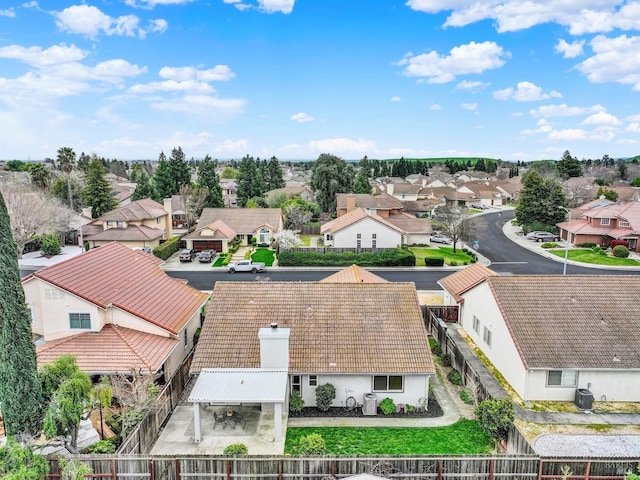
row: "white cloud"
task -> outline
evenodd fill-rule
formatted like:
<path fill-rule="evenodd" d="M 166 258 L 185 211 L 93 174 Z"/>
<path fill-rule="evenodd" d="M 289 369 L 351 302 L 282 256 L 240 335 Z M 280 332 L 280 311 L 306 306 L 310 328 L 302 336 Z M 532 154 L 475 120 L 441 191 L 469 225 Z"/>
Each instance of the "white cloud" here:
<path fill-rule="evenodd" d="M 1 8 L 0 11 L 0 17 L 4 16 L 5 17 L 14 18 L 16 17 L 15 10 L 12 6 L 11 8 L 2 10 Z"/>
<path fill-rule="evenodd" d="M 277 13 L 290 14 L 292 11 L 296 0 L 258 0 L 259 9 L 267 13 Z"/>
<path fill-rule="evenodd" d="M 131 93 L 143 93 L 145 94 L 159 92 L 175 92 L 179 91 L 205 94 L 208 93 L 212 93 L 216 90 L 207 83 L 190 80 L 183 81 L 167 80 L 160 82 L 152 82 L 145 84 L 137 84 L 130 87 L 128 91 Z"/>
<path fill-rule="evenodd" d="M 640 133 L 640 123 L 638 122 L 634 122 L 630 124 L 625 128 L 625 131 L 635 133 Z"/>
<path fill-rule="evenodd" d="M 625 118 L 625 121 L 632 122 L 640 122 L 640 114 L 635 114 L 637 115 L 632 115 Z"/>
<path fill-rule="evenodd" d="M 442 106 L 436 103 L 437 104 L 433 104 L 429 107 L 430 109 L 431 110 L 441 110 L 442 108 Z"/>
<path fill-rule="evenodd" d="M 583 49 L 585 42 L 584 40 L 579 41 L 575 41 L 571 43 L 566 42 L 564 39 L 560 39 L 556 45 L 555 50 L 559 53 L 563 54 L 563 58 L 574 58 L 579 56 L 583 54 Z"/>
<path fill-rule="evenodd" d="M 612 82 L 627 85 L 632 85 L 633 90 L 640 91 L 640 57 L 637 53 L 640 49 L 640 36 L 628 37 L 624 35 L 613 38 L 609 38 L 601 35 L 594 38 L 590 43 L 591 48 L 596 54 L 577 66 L 578 70 L 587 76 L 588 80 L 594 83 Z"/>
<path fill-rule="evenodd" d="M 215 67 L 206 70 L 202 70 L 191 67 L 162 67 L 159 72 L 159 76 L 162 78 L 180 81 L 189 80 L 196 80 L 205 82 L 218 81 L 227 81 L 235 77 L 235 75 L 227 65 L 216 65 Z"/>
<path fill-rule="evenodd" d="M 313 117 L 305 113 L 301 112 L 296 114 L 295 114 L 290 117 L 293 120 L 299 123 L 302 123 L 311 122 L 315 119 Z"/>
<path fill-rule="evenodd" d="M 148 32 L 157 33 L 164 33 L 168 28 L 168 23 L 166 20 L 162 19 L 154 19 L 149 21 L 149 23 Z"/>
<path fill-rule="evenodd" d="M 398 96 L 395 96 L 391 97 L 390 101 L 393 102 L 400 102 L 401 100 L 402 99 Z"/>
<path fill-rule="evenodd" d="M 455 90 L 479 91 L 486 88 L 491 84 L 488 82 L 487 82 L 463 80 L 455 86 Z"/>
<path fill-rule="evenodd" d="M 220 143 L 216 143 L 214 149 L 214 153 L 225 153 L 235 155 L 244 155 L 249 149 L 249 142 L 244 139 L 239 140 L 226 140 Z"/>
<path fill-rule="evenodd" d="M 139 2 L 136 0 L 124 0 L 125 4 L 131 7 L 138 8 L 145 8 L 150 9 L 156 6 L 161 5 L 180 5 L 190 3 L 195 0 L 140 0 Z"/>
<path fill-rule="evenodd" d="M 591 115 L 584 120 L 581 124 L 584 125 L 603 125 L 618 126 L 623 123 L 615 116 L 605 112 L 601 111 Z"/>
<path fill-rule="evenodd" d="M 447 56 L 440 56 L 435 50 L 424 54 L 414 55 L 408 52 L 397 65 L 405 67 L 403 74 L 409 77 L 426 77 L 429 83 L 446 83 L 455 80 L 457 75 L 474 74 L 480 74 L 487 70 L 499 68 L 505 64 L 505 59 L 510 57 L 510 53 L 504 51 L 502 47 L 493 42 L 486 41 L 481 43 L 472 42 L 452 48 Z"/>
<path fill-rule="evenodd" d="M 343 154 L 346 153 L 374 153 L 378 151 L 375 141 L 365 140 L 363 139 L 353 140 L 346 138 L 332 138 L 328 139 L 323 139 L 309 142 L 308 147 L 312 150 L 319 152 L 339 152 Z"/>
<path fill-rule="evenodd" d="M 551 140 L 574 141 L 575 140 L 587 140 L 588 136 L 586 131 L 582 129 L 565 129 L 563 130 L 555 130 L 551 132 L 548 137 Z"/>
<path fill-rule="evenodd" d="M 156 101 L 152 101 L 151 105 L 154 109 L 162 111 L 170 111 L 179 112 L 206 117 L 211 120 L 220 120 L 237 116 L 242 112 L 247 102 L 243 99 L 222 99 L 205 95 L 186 95 L 181 98 Z"/>
<path fill-rule="evenodd" d="M 563 96 L 558 92 L 554 90 L 547 93 L 542 93 L 542 88 L 528 81 L 517 82 L 516 89 L 510 88 L 499 90 L 493 92 L 493 98 L 499 100 L 507 100 L 511 99 L 522 102 L 529 101 L 538 101 L 553 98 L 560 98 Z"/>
<path fill-rule="evenodd" d="M 556 117 L 563 117 L 587 115 L 593 113 L 601 112 L 606 110 L 602 105 L 596 105 L 589 107 L 570 107 L 564 103 L 559 105 L 552 105 L 542 106 L 536 109 L 529 110 L 529 114 L 536 118 L 541 117 L 547 118 Z"/>
<path fill-rule="evenodd" d="M 474 102 L 475 103 L 462 103 L 461 106 L 462 108 L 467 110 L 476 112 L 477 114 L 478 104 Z"/>

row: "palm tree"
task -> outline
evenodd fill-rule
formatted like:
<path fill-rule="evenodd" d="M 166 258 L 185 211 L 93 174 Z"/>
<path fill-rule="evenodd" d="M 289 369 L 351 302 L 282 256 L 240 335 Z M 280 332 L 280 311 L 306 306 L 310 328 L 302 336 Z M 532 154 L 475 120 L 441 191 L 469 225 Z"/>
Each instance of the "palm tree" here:
<path fill-rule="evenodd" d="M 58 158 L 57 156 L 58 168 L 65 174 L 67 178 L 67 182 L 68 194 L 67 198 L 70 208 L 73 208 L 72 188 L 71 181 L 71 172 L 73 171 L 76 161 L 76 155 L 72 148 L 68 147 L 62 147 L 57 150 Z"/>

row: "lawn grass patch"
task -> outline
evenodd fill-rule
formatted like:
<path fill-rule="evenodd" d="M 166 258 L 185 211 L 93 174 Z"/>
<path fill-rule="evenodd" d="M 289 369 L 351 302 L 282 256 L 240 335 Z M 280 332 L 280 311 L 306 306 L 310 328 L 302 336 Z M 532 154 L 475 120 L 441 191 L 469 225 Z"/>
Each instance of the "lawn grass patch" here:
<path fill-rule="evenodd" d="M 261 262 L 265 264 L 265 266 L 272 266 L 274 261 L 275 255 L 275 251 L 265 248 L 258 248 L 251 256 L 251 260 L 254 262 Z"/>
<path fill-rule="evenodd" d="M 213 264 L 212 267 L 222 267 L 225 260 L 225 255 L 222 255 L 218 257 Z"/>
<path fill-rule="evenodd" d="M 459 247 L 454 255 L 453 251 L 453 247 L 444 246 L 440 246 L 435 248 L 421 247 L 410 247 L 410 249 L 414 254 L 416 258 L 416 265 L 421 266 L 425 265 L 424 259 L 428 257 L 436 257 L 445 258 L 445 265 L 451 265 L 452 262 L 456 262 L 459 265 L 471 264 L 472 257 L 464 252 Z"/>
<path fill-rule="evenodd" d="M 568 254 L 568 259 L 583 263 L 613 266 L 640 266 L 640 262 L 631 258 L 618 258 L 606 255 L 601 255 L 589 249 L 569 249 Z M 556 250 L 549 250 L 549 252 L 559 257 L 564 258 L 565 254 L 565 249 L 558 249 Z"/>
<path fill-rule="evenodd" d="M 480 428 L 475 420 L 462 419 L 456 423 L 447 427 L 417 428 L 368 427 L 318 427 L 288 428 L 285 446 L 285 454 L 294 454 L 300 438 L 313 433 L 319 433 L 325 441 L 328 455 L 460 455 L 489 454 L 493 448 L 493 442 Z"/>

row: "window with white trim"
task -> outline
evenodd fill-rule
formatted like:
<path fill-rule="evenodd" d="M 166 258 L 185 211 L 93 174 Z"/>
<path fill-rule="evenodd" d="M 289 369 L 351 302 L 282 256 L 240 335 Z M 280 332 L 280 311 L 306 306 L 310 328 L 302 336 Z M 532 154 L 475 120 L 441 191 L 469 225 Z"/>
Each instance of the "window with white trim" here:
<path fill-rule="evenodd" d="M 329 241 L 333 240 L 333 234 L 326 234 L 326 240 Z"/>
<path fill-rule="evenodd" d="M 373 377 L 373 392 L 399 392 L 403 391 L 404 381 L 403 376 L 395 375 L 377 375 Z"/>
<path fill-rule="evenodd" d="M 64 291 L 60 290 L 56 288 L 45 288 L 45 299 L 48 300 L 63 300 L 64 298 Z"/>
<path fill-rule="evenodd" d="M 610 218 L 601 218 L 600 221 L 601 225 L 610 225 Z"/>
<path fill-rule="evenodd" d="M 484 327 L 483 334 L 483 339 L 486 344 L 490 347 L 491 346 L 492 338 L 492 332 L 486 327 Z"/>
<path fill-rule="evenodd" d="M 70 329 L 91 329 L 91 318 L 89 313 L 69 313 L 69 323 Z"/>
<path fill-rule="evenodd" d="M 547 386 L 568 387 L 576 388 L 578 381 L 578 372 L 575 370 L 549 370 L 547 373 Z"/>
<path fill-rule="evenodd" d="M 291 389 L 292 393 L 294 391 L 301 392 L 301 376 L 299 375 L 292 375 L 291 378 Z"/>
<path fill-rule="evenodd" d="M 479 333 L 480 323 L 479 319 L 474 315 L 473 318 L 473 330 L 477 332 L 475 333 Z"/>
<path fill-rule="evenodd" d="M 626 221 L 619 220 L 621 221 L 618 222 L 618 226 L 623 227 L 628 227 L 630 226 L 630 222 Z"/>
<path fill-rule="evenodd" d="M 309 378 L 309 386 L 312 387 L 316 387 L 317 385 L 317 375 L 310 375 Z"/>

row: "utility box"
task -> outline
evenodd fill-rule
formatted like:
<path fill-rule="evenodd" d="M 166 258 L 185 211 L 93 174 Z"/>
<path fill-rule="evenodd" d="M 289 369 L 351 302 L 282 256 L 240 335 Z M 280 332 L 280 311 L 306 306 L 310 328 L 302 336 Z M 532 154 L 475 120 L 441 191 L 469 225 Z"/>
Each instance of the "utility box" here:
<path fill-rule="evenodd" d="M 594 398 L 593 394 L 590 390 L 582 388 L 578 388 L 575 392 L 575 402 L 574 402 L 578 409 L 586 411 L 593 409 L 593 404 Z"/>
<path fill-rule="evenodd" d="M 377 396 L 372 393 L 368 393 L 364 395 L 363 408 L 363 415 L 373 416 L 377 415 Z"/>

